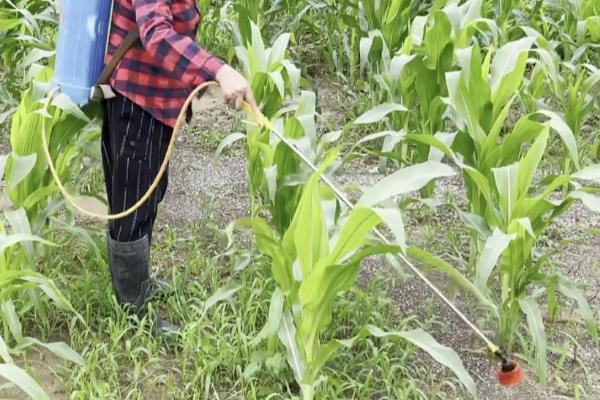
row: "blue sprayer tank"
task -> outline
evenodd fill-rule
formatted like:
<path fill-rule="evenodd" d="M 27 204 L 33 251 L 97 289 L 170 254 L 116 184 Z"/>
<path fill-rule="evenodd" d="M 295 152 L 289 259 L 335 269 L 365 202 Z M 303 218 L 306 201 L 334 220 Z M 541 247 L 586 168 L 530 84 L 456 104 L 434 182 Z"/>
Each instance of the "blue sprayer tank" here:
<path fill-rule="evenodd" d="M 110 29 L 113 4 L 113 0 L 63 0 L 63 7 L 60 18 L 58 47 L 56 59 L 54 83 L 77 104 L 82 105 L 89 103 L 94 88 L 97 84 L 104 67 L 104 62 Z"/>

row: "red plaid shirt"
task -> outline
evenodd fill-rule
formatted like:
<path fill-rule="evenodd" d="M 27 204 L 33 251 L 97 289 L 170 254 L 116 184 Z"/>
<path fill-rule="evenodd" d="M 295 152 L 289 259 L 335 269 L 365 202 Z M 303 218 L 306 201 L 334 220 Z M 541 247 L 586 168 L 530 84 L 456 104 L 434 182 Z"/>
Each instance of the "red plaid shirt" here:
<path fill-rule="evenodd" d="M 129 50 L 114 72 L 110 80 L 110 84 L 114 90 L 149 112 L 157 119 L 169 126 L 173 127 L 183 105 L 193 88 L 207 81 L 214 79 L 223 62 L 200 47 L 195 41 L 196 33 L 202 16 L 195 0 L 115 0 L 110 38 L 107 56 L 105 62 L 108 63 L 129 32 L 139 27 L 142 44 L 135 46 Z"/>

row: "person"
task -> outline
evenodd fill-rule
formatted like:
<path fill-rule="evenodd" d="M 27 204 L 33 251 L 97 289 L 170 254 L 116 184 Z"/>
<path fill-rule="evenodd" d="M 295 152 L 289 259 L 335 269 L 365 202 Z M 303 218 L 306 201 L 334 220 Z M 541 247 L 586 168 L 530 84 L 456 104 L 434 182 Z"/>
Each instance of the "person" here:
<path fill-rule="evenodd" d="M 195 40 L 202 15 L 195 0 L 115 0 L 108 48 L 105 63 L 109 63 L 112 57 L 132 30 L 138 29 L 140 40 L 127 52 L 110 77 L 109 84 L 115 95 L 103 101 L 104 117 L 102 136 L 102 159 L 110 213 L 118 213 L 128 209 L 144 195 L 157 175 L 166 153 L 177 118 L 186 99 L 195 87 L 210 80 L 216 80 L 220 85 L 227 103 L 240 109 L 245 101 L 256 107 L 250 86 L 243 76 L 230 66 L 201 47 Z M 150 278 L 150 251 L 153 231 L 158 209 L 167 189 L 169 174 L 165 174 L 151 198 L 132 215 L 109 223 L 107 236 L 109 268 L 115 293 L 121 305 L 142 314 L 151 298 L 169 288 L 168 283 Z M 157 315 L 156 328 L 159 334 L 174 333 L 180 328 Z"/>

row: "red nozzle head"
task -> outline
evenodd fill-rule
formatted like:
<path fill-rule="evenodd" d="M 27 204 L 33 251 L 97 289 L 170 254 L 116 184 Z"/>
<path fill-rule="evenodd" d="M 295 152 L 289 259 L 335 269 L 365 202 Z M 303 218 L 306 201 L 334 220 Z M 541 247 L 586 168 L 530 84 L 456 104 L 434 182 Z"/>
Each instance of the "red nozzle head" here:
<path fill-rule="evenodd" d="M 513 360 L 507 362 L 502 364 L 498 373 L 498 378 L 500 386 L 508 387 L 512 387 L 521 384 L 525 379 L 525 372 L 517 362 Z"/>

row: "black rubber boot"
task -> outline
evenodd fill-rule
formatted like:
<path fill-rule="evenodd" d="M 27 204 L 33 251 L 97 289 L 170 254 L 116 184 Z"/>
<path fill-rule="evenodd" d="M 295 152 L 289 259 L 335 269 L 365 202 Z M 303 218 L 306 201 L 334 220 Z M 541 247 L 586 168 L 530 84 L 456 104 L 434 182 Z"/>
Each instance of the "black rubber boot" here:
<path fill-rule="evenodd" d="M 146 305 L 149 299 L 163 289 L 162 284 L 151 279 L 149 274 L 150 254 L 150 245 L 147 236 L 132 242 L 118 242 L 111 238 L 109 233 L 108 238 L 108 245 L 109 265 L 113 286 L 120 304 L 125 307 L 131 307 L 138 315 L 143 316 L 146 311 Z M 180 328 L 157 316 L 156 330 L 158 334 L 172 334 L 178 332 Z"/>

